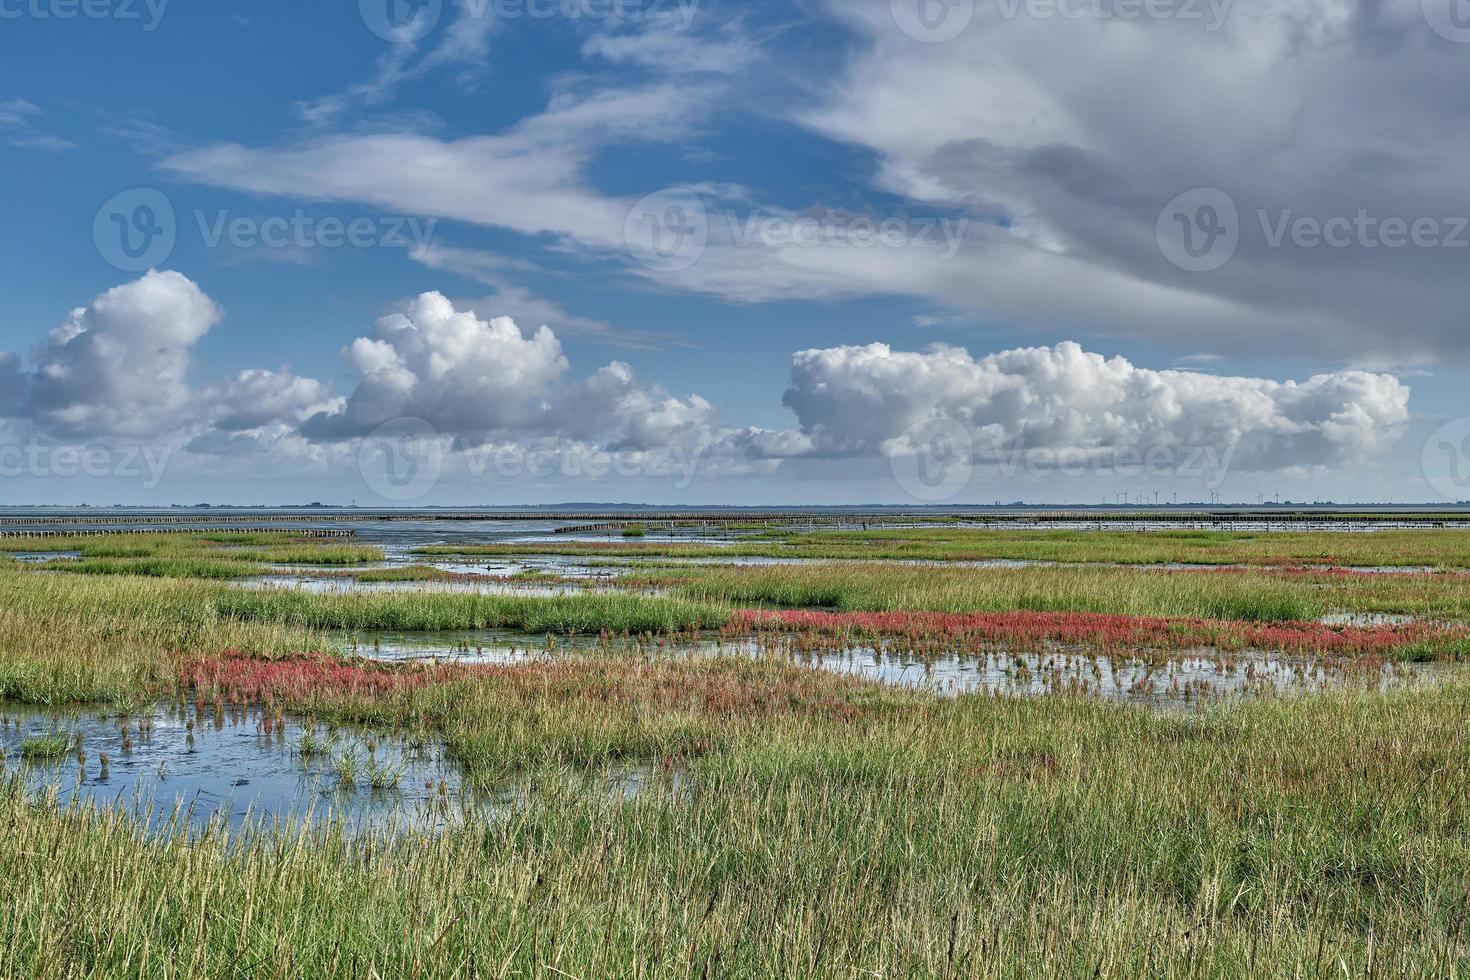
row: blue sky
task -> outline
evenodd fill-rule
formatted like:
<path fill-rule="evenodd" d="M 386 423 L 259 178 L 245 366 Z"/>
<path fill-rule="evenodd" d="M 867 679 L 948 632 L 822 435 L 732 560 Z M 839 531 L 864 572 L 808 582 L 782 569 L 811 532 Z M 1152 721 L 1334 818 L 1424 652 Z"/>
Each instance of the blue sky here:
<path fill-rule="evenodd" d="M 1452 98 L 1427 107 L 1422 91 L 1459 91 L 1468 48 L 1426 0 L 1359 9 L 1321 0 L 1204 6 L 1212 21 L 1191 21 L 1192 3 L 1129 19 L 1112 0 L 1049 7 L 1040 0 L 747 3 L 640 0 L 511 0 L 171 2 L 0 0 L 0 157 L 9 180 L 0 272 L 8 309 L 0 327 L 0 484 L 7 502 L 213 502 L 514 503 L 586 500 L 709 503 L 1099 501 L 1127 493 L 1198 499 L 1470 499 L 1470 441 L 1462 437 L 1464 269 L 1456 216 L 1468 214 L 1463 112 Z M 118 245 L 156 191 L 172 246 L 138 266 Z M 1194 260 L 1169 236 L 1208 232 L 1223 208 L 1229 231 Z M 1385 220 L 1421 224 L 1409 245 L 1384 244 Z M 485 461 L 551 453 L 542 474 Z M 64 447 L 93 452 L 96 472 L 74 474 Z M 156 475 L 122 463 L 147 449 L 160 461 Z M 577 460 L 615 461 L 614 475 L 586 476 Z M 334 229 L 357 223 L 359 242 L 330 248 Z M 1324 245 L 1311 230 L 1336 219 L 1343 238 Z"/>

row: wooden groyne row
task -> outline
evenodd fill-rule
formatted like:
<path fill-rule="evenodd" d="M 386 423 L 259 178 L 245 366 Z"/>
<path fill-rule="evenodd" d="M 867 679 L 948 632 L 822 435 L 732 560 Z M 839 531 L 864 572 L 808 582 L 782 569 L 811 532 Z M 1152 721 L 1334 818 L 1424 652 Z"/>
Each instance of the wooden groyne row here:
<path fill-rule="evenodd" d="M 1302 525 L 1340 525 L 1344 526 L 1407 525 L 1422 527 L 1470 527 L 1470 514 L 1434 513 L 1273 512 L 1141 512 L 1033 511 L 1029 512 L 877 514 L 750 513 L 731 515 L 670 518 L 658 515 L 614 517 L 604 515 L 553 529 L 557 534 L 614 533 L 633 527 L 652 531 L 698 528 L 873 528 L 953 524 L 981 526 L 995 525 L 1014 526 L 1057 524 L 1098 527 L 1152 525 L 1188 530 L 1276 529 Z"/>
<path fill-rule="evenodd" d="M 220 533 L 220 529 L 198 528 L 173 528 L 161 529 L 141 527 L 125 528 L 74 529 L 58 530 L 0 530 L 0 538 L 7 539 L 30 538 L 61 538 L 111 536 L 130 536 L 164 534 L 179 535 Z M 356 537 L 356 531 L 348 529 L 299 529 L 290 532 L 298 537 L 312 539 L 335 539 Z M 228 533 L 283 533 L 281 528 L 231 528 Z"/>
<path fill-rule="evenodd" d="M 750 516 L 700 519 L 630 518 L 569 525 L 553 529 L 552 533 L 559 534 L 617 532 L 631 528 L 645 528 L 653 532 L 676 529 L 726 529 L 734 527 L 757 529 L 824 528 L 858 528 L 865 529 L 898 523 L 914 524 L 914 518 L 901 519 L 897 518 L 882 519 L 847 516 L 786 515 L 782 516 Z"/>
<path fill-rule="evenodd" d="M 266 530 L 283 525 L 334 525 L 373 522 L 544 522 L 565 524 L 557 533 L 613 531 L 635 526 L 654 528 L 787 527 L 796 526 L 861 528 L 934 523 L 984 524 L 1002 522 L 1010 525 L 1036 523 L 1137 525 L 1165 524 L 1182 528 L 1294 524 L 1470 526 L 1470 510 L 1351 510 L 1266 508 L 1130 509 L 998 509 L 923 510 L 884 509 L 835 511 L 780 510 L 710 511 L 694 509 L 666 511 L 432 511 L 428 512 L 384 511 L 263 513 L 115 514 L 0 515 L 0 528 L 79 527 L 157 528 L 179 526 Z"/>
<path fill-rule="evenodd" d="M 0 516 L 0 527 L 13 526 L 48 526 L 52 525 L 118 527 L 189 525 L 233 525 L 245 523 L 259 524 L 266 523 L 281 524 L 285 523 L 352 522 L 356 523 L 389 519 L 381 516 L 355 515 L 213 515 L 199 514 L 192 516 L 155 515 L 140 514 L 128 516 Z M 278 528 L 254 527 L 243 530 L 278 530 Z"/>

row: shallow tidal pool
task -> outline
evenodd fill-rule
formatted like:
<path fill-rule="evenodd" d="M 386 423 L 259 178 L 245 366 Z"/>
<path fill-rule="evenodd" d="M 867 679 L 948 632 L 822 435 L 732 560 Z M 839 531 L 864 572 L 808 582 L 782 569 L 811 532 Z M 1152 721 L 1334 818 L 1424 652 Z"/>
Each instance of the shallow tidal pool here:
<path fill-rule="evenodd" d="M 29 791 L 42 798 L 53 793 L 57 805 L 79 802 L 137 812 L 151 831 L 163 831 L 175 822 L 198 829 L 219 820 L 232 829 L 275 822 L 324 824 L 339 821 L 350 831 L 436 831 L 476 818 L 489 818 L 532 803 L 536 790 L 528 779 L 486 789 L 472 786 L 442 744 L 433 739 L 379 734 L 354 726 L 330 725 L 289 714 L 271 716 L 257 708 L 172 707 L 125 715 L 103 706 L 54 712 L 23 705 L 0 704 L 0 771 L 18 774 Z M 649 765 L 628 764 L 569 778 L 572 790 L 626 800 L 652 787 L 684 791 L 684 774 Z"/>
<path fill-rule="evenodd" d="M 153 825 L 170 820 L 177 806 L 184 821 L 198 826 L 218 818 L 237 828 L 249 820 L 296 819 L 320 821 L 340 819 L 357 830 L 395 825 L 423 828 L 440 827 L 482 800 L 467 791 L 459 770 L 436 741 L 377 735 L 362 729 L 326 725 L 290 715 L 270 716 L 257 709 L 174 707 L 123 715 L 103 707 L 51 712 L 27 706 L 0 705 L 0 742 L 7 770 L 19 772 L 29 787 L 38 792 L 55 792 L 60 805 L 79 799 L 137 809 Z"/>
<path fill-rule="evenodd" d="M 1197 707 L 1223 699 L 1324 690 L 1349 683 L 1379 689 L 1430 680 L 1454 667 L 1434 664 L 1368 663 L 1337 657 L 1283 655 L 1262 651 L 1223 651 L 1206 648 L 1162 654 L 1097 653 L 1059 646 L 1045 653 L 1015 651 L 957 652 L 928 656 L 897 650 L 858 645 L 840 650 L 805 651 L 783 642 L 761 644 L 752 638 L 672 642 L 656 650 L 629 650 L 630 655 L 655 657 L 778 656 L 804 666 L 947 695 L 981 692 L 1027 696 L 1082 695 L 1167 708 Z M 511 664 L 603 652 L 599 637 L 536 636 L 500 630 L 424 632 L 362 632 L 338 635 L 346 653 L 370 659 L 401 662 L 428 661 L 464 664 Z"/>

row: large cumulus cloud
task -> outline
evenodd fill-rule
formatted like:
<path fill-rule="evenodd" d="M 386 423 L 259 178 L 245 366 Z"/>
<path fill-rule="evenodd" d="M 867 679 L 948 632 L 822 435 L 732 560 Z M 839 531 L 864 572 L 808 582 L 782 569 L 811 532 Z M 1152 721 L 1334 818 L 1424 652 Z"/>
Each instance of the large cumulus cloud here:
<path fill-rule="evenodd" d="M 977 358 L 961 348 L 937 346 L 923 352 L 896 351 L 884 344 L 805 350 L 794 355 L 791 387 L 784 398 L 819 451 L 833 456 L 903 452 L 911 430 L 931 420 L 951 420 L 974 432 L 981 451 L 1060 450 L 1084 454 L 1131 450 L 1200 448 L 1232 453 L 1236 467 L 1259 470 L 1338 465 L 1380 449 L 1408 419 L 1409 389 L 1391 375 L 1354 371 L 1320 374 L 1301 382 L 1142 369 L 1121 357 L 1105 358 L 1068 341 L 1055 346 L 1009 350 Z"/>
<path fill-rule="evenodd" d="M 15 353 L 0 352 L 0 417 L 28 425 L 38 434 L 68 441 L 119 438 L 164 440 L 211 426 L 235 432 L 300 420 L 309 410 L 332 404 L 326 385 L 286 373 L 256 368 L 198 390 L 189 384 L 188 374 L 195 345 L 224 317 L 224 312 L 194 281 L 174 271 L 151 271 L 136 280 L 113 287 L 72 312 L 45 337 L 28 362 Z"/>
<path fill-rule="evenodd" d="M 45 428 L 70 435 L 151 434 L 178 425 L 189 410 L 191 396 L 186 377 L 191 348 L 218 322 L 223 313 L 196 284 L 176 272 L 150 272 L 139 280 L 110 289 L 85 306 L 76 309 L 50 333 L 35 357 L 33 369 L 23 373 L 18 385 L 20 409 Z"/>
<path fill-rule="evenodd" d="M 510 317 L 481 320 L 473 312 L 457 310 L 441 293 L 425 293 L 410 303 L 407 310 L 378 319 L 371 337 L 358 338 L 342 352 L 360 380 L 340 411 L 316 415 L 305 426 L 306 435 L 326 439 L 362 436 L 387 420 L 405 417 L 422 418 L 445 432 L 468 435 L 523 428 L 541 413 L 548 387 L 570 369 L 555 334 L 545 325 L 526 336 Z"/>

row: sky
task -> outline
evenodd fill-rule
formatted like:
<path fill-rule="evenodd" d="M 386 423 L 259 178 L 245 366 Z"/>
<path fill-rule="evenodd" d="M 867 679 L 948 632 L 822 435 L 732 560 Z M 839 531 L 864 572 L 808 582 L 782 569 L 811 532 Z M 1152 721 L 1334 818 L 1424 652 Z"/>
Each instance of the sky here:
<path fill-rule="evenodd" d="M 1470 240 L 1470 5 L 1460 0 L 799 0 L 778 3 L 681 0 L 0 0 L 0 155 L 7 217 L 0 256 L 0 504 L 326 503 L 405 506 L 617 502 L 664 504 L 920 504 L 1331 501 L 1443 502 L 1470 499 L 1470 373 L 1465 336 Z"/>

